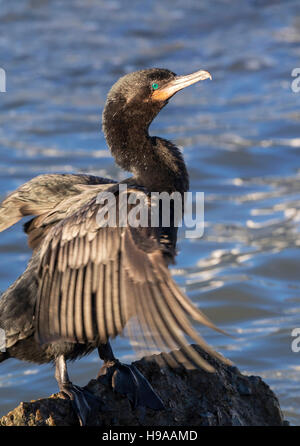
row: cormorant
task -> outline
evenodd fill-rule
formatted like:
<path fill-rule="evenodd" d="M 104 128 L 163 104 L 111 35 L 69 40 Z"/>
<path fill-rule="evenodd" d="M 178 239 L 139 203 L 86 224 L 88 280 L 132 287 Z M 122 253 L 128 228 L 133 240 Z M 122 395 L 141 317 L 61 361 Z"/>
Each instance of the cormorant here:
<path fill-rule="evenodd" d="M 134 366 L 122 364 L 114 357 L 109 341 L 128 327 L 132 338 L 153 348 L 165 350 L 182 347 L 171 356 L 163 356 L 171 367 L 182 363 L 187 367 L 202 367 L 210 372 L 214 370 L 185 340 L 184 333 L 192 338 L 206 350 L 225 361 L 223 357 L 208 346 L 189 324 L 188 316 L 212 328 L 217 329 L 189 300 L 173 281 L 167 265 L 174 261 L 177 233 L 173 218 L 171 227 L 164 227 L 161 222 L 157 227 L 134 227 L 118 224 L 109 228 L 98 224 L 97 215 L 104 205 L 97 198 L 100 192 L 113 193 L 118 204 L 122 200 L 118 182 L 89 175 L 70 174 L 38 176 L 20 187 L 3 201 L 0 208 L 0 231 L 7 229 L 25 216 L 34 216 L 24 226 L 33 255 L 24 273 L 2 295 L 0 301 L 0 328 L 5 329 L 6 351 L 0 354 L 0 362 L 12 358 L 39 363 L 55 362 L 55 374 L 60 390 L 70 397 L 81 424 L 85 424 L 89 413 L 96 403 L 90 393 L 70 382 L 67 371 L 66 360 L 73 360 L 97 348 L 104 363 L 99 374 L 113 372 L 112 384 L 116 390 L 128 396 L 134 406 L 143 405 L 162 410 L 163 403 L 146 380 Z M 188 173 L 181 153 L 177 147 L 165 139 L 149 136 L 148 128 L 154 118 L 176 92 L 194 83 L 212 77 L 207 71 L 201 70 L 187 76 L 177 76 L 169 70 L 153 68 L 130 73 L 119 79 L 110 90 L 103 113 L 103 131 L 112 154 L 119 166 L 133 175 L 122 183 L 128 187 L 126 194 L 142 191 L 148 198 L 151 192 L 179 192 L 182 196 L 189 188 Z"/>

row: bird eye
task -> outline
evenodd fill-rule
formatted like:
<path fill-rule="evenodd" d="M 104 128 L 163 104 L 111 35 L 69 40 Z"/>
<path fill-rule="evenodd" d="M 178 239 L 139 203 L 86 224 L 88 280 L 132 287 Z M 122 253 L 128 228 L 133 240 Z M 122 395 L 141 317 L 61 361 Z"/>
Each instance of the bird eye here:
<path fill-rule="evenodd" d="M 158 89 L 159 85 L 157 83 L 153 83 L 152 86 L 153 90 L 154 90 Z"/>

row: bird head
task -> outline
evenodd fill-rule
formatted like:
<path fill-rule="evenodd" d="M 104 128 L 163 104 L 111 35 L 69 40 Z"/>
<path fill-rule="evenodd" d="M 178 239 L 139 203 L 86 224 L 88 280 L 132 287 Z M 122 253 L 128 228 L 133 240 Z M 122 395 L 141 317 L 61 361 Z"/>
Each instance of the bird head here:
<path fill-rule="evenodd" d="M 201 70 L 188 75 L 178 76 L 170 70 L 158 68 L 152 68 L 129 73 L 122 77 L 114 84 L 109 93 L 107 99 L 104 116 L 115 117 L 132 120 L 137 119 L 140 125 L 149 125 L 154 118 L 163 107 L 167 104 L 169 99 L 179 91 L 188 86 L 205 79 L 212 78 L 209 72 Z"/>

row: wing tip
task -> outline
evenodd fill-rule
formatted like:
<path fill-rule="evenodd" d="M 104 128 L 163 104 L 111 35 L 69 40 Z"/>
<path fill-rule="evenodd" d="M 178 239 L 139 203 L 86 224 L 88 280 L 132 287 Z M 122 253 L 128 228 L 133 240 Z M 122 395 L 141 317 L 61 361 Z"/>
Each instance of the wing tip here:
<path fill-rule="evenodd" d="M 222 353 L 212 351 L 208 352 L 202 347 L 197 344 L 191 344 L 168 352 L 162 352 L 144 356 L 144 359 L 148 362 L 156 362 L 160 368 L 170 367 L 171 369 L 182 368 L 189 370 L 197 370 L 201 369 L 209 373 L 217 373 L 221 366 L 230 367 L 234 366 L 233 362 L 221 354 Z"/>

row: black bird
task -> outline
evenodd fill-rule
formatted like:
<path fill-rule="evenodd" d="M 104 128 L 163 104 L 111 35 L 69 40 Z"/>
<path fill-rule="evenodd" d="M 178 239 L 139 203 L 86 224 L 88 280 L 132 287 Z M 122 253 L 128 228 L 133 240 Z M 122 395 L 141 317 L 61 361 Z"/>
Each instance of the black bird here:
<path fill-rule="evenodd" d="M 118 205 L 122 194 L 143 193 L 150 211 L 149 193 L 154 192 L 179 192 L 182 196 L 189 188 L 188 174 L 181 152 L 170 142 L 161 138 L 149 136 L 148 128 L 154 118 L 176 92 L 194 83 L 212 77 L 204 70 L 185 76 L 177 76 L 169 70 L 154 68 L 127 74 L 116 82 L 109 92 L 103 114 L 103 130 L 109 147 L 118 165 L 133 175 L 122 183 L 128 187 L 127 192 L 120 191 L 118 182 L 89 175 L 66 174 L 62 175 L 41 175 L 21 186 L 3 201 L 0 208 L 0 232 L 6 229 L 25 216 L 34 216 L 24 226 L 33 254 L 25 272 L 2 295 L 0 301 L 0 328 L 5 331 L 7 351 L 0 353 L 0 362 L 12 358 L 39 363 L 54 362 L 56 367 L 55 375 L 60 389 L 70 397 L 81 423 L 85 425 L 89 412 L 96 402 L 86 390 L 72 384 L 68 377 L 66 360 L 73 360 L 97 348 L 104 362 L 100 374 L 114 372 L 112 382 L 116 391 L 127 395 L 134 406 L 143 405 L 162 410 L 163 404 L 150 385 L 134 366 L 122 364 L 114 356 L 108 340 L 122 333 L 125 325 L 136 344 L 164 350 L 180 347 L 171 357 L 162 355 L 171 367 L 182 363 L 187 367 L 202 367 L 210 372 L 214 370 L 185 340 L 184 334 L 190 336 L 207 351 L 227 362 L 204 342 L 190 325 L 188 317 L 213 328 L 217 329 L 199 310 L 195 308 L 174 282 L 167 266 L 174 261 L 177 232 L 173 214 L 171 227 L 165 227 L 160 223 L 158 227 L 134 227 L 117 224 L 113 228 L 98 224 L 97 216 L 105 204 L 98 201 L 99 192 L 113 193 Z"/>

